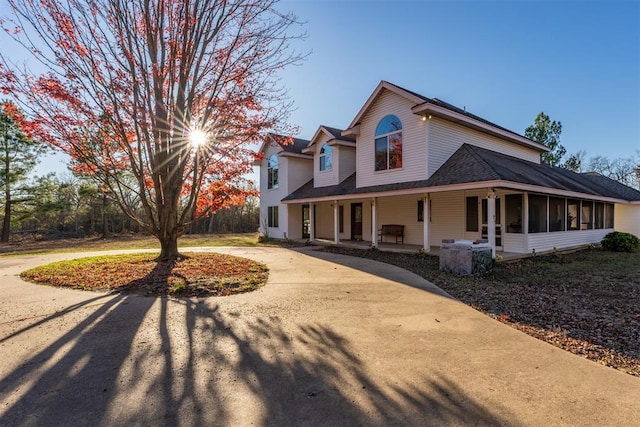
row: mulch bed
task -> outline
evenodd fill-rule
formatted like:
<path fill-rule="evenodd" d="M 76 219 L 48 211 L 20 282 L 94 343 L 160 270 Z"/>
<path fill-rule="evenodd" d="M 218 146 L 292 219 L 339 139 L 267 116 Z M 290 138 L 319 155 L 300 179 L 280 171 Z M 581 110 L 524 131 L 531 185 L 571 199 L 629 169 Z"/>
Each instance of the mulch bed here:
<path fill-rule="evenodd" d="M 229 255 L 213 253 L 186 253 L 182 259 L 174 261 L 155 261 L 156 254 L 143 253 L 119 255 L 90 257 L 52 263 L 25 271 L 20 275 L 23 279 L 42 284 L 76 289 L 128 293 L 137 293 L 152 296 L 225 296 L 238 293 L 253 291 L 266 283 L 268 276 L 268 268 L 263 264 L 244 258 Z"/>
<path fill-rule="evenodd" d="M 321 249 L 330 252 L 367 258 L 399 266 L 415 273 L 432 282 L 456 298 L 499 321 L 565 350 L 635 376 L 640 376 L 640 253 L 616 253 L 593 249 L 571 253 L 539 256 L 517 261 L 497 263 L 492 272 L 482 276 L 462 277 L 439 271 L 438 257 L 421 254 L 403 254 L 338 247 L 329 247 Z"/>

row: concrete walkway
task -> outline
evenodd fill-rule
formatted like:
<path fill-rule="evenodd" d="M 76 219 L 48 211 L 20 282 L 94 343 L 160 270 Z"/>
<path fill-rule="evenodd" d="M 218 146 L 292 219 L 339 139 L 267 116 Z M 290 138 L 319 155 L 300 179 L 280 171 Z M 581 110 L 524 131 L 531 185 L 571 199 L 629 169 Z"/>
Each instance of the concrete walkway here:
<path fill-rule="evenodd" d="M 214 426 L 283 425 L 375 426 L 380 425 L 637 425 L 640 415 L 640 380 L 570 354 L 503 325 L 454 300 L 425 280 L 398 268 L 373 261 L 317 252 L 306 248 L 296 251 L 277 248 L 206 248 L 262 261 L 271 268 L 268 285 L 256 292 L 228 297 L 189 300 L 100 294 L 44 287 L 23 282 L 16 275 L 25 268 L 59 259 L 83 256 L 87 253 L 0 258 L 0 426 L 33 425 L 154 425 Z"/>

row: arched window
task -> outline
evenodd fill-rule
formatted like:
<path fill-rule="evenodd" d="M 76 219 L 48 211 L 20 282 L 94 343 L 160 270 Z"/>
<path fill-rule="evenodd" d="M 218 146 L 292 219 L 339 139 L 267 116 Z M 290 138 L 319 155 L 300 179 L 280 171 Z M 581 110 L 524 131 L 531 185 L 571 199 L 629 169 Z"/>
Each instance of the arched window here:
<path fill-rule="evenodd" d="M 319 165 L 320 171 L 330 171 L 332 168 L 332 149 L 328 144 L 324 144 L 320 151 L 319 161 Z"/>
<path fill-rule="evenodd" d="M 278 188 L 278 158 L 276 154 L 274 154 L 269 157 L 268 164 L 268 168 L 267 175 L 268 173 L 267 182 L 267 189 L 273 189 Z"/>
<path fill-rule="evenodd" d="M 375 170 L 377 171 L 400 168 L 402 167 L 402 124 L 399 118 L 394 115 L 387 115 L 379 123 L 376 129 L 375 137 Z"/>

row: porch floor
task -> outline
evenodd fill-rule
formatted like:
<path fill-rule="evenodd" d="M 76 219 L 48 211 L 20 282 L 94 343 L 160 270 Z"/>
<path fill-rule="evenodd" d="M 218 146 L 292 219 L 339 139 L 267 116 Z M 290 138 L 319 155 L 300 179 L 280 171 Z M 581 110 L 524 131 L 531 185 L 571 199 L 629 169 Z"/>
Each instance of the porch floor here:
<path fill-rule="evenodd" d="M 381 251 L 401 253 L 417 253 L 422 249 L 422 245 L 404 244 L 385 243 L 378 243 L 378 249 Z M 363 249 L 369 249 L 371 246 L 371 241 L 359 240 L 341 240 L 338 245 L 339 246 Z M 503 260 L 514 260 L 528 257 L 530 254 L 515 253 L 511 252 L 497 251 L 496 254 L 501 256 Z M 316 238 L 313 242 L 315 244 L 325 246 L 330 246 L 335 245 L 333 240 L 331 239 Z M 440 247 L 431 245 L 429 255 L 439 256 Z"/>

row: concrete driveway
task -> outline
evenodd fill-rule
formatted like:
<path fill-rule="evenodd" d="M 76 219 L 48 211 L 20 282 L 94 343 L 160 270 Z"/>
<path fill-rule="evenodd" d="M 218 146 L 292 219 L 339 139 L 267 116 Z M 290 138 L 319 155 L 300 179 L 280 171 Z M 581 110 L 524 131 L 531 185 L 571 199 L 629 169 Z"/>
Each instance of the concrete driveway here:
<path fill-rule="evenodd" d="M 16 276 L 23 269 L 46 262 L 87 255 L 87 253 L 0 258 L 0 426 L 37 425 L 162 426 L 339 425 L 637 425 L 640 415 L 640 380 L 570 354 L 503 325 L 452 299 L 427 281 L 398 268 L 368 260 L 316 252 L 306 248 L 296 251 L 277 248 L 219 248 L 207 249 L 264 261 L 271 269 L 268 284 L 258 292 L 228 297 L 189 300 L 99 294 L 26 284 Z"/>

